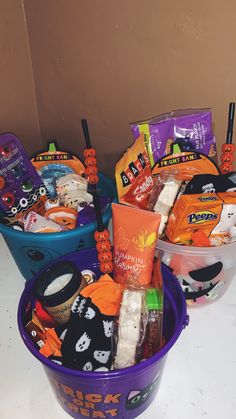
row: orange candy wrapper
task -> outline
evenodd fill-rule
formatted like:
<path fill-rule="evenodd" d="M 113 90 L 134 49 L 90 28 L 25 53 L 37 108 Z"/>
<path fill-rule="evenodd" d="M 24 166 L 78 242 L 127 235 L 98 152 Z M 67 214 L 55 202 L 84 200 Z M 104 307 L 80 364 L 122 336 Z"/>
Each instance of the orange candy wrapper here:
<path fill-rule="evenodd" d="M 151 172 L 151 168 L 149 158 L 145 147 L 144 138 L 144 134 L 141 134 L 136 141 L 126 152 L 116 164 L 115 173 L 119 202 L 137 207 L 143 209 L 147 209 L 148 197 L 153 187 L 153 180 Z"/>
<path fill-rule="evenodd" d="M 113 226 L 114 258 L 114 280 L 126 287 L 132 287 L 137 288 L 150 286 L 152 273 L 156 242 L 158 237 L 158 233 L 161 217 L 159 214 L 142 210 L 132 207 L 116 204 L 112 204 Z"/>
<path fill-rule="evenodd" d="M 178 178 L 181 180 L 191 180 L 194 175 L 204 173 L 219 175 L 219 171 L 216 165 L 206 156 L 202 154 L 195 151 L 182 152 L 177 144 L 174 144 L 172 152 L 164 157 L 158 162 L 155 165 L 152 170 L 152 175 L 155 176 L 161 172 L 167 170 L 174 169 L 178 171 Z"/>

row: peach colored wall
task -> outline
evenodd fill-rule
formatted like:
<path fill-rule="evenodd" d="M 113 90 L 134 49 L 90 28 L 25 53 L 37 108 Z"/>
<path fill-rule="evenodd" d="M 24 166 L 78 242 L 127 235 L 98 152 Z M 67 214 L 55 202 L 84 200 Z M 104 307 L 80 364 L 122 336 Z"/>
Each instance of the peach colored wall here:
<path fill-rule="evenodd" d="M 32 153 L 36 146 L 41 147 L 41 138 L 38 119 L 34 86 L 32 68 L 26 29 L 23 5 L 22 0 L 0 0 L 0 96 L 1 100 L 0 123 L 0 132 L 5 132 L 9 131 L 13 132 L 19 136 L 27 149 L 28 153 Z"/>
<path fill-rule="evenodd" d="M 107 173 L 112 173 L 115 161 L 132 140 L 129 122 L 145 118 L 177 108 L 194 107 L 212 107 L 218 145 L 224 141 L 227 121 L 228 102 L 235 100 L 236 84 L 236 57 L 234 51 L 236 35 L 236 0 L 221 2 L 214 0 L 197 1 L 183 0 L 53 0 L 24 0 L 34 72 L 40 124 L 42 136 L 44 142 L 51 137 L 57 137 L 61 145 L 81 153 L 83 148 L 80 119 L 85 116 L 89 122 L 94 146 L 98 149 L 99 167 Z"/>

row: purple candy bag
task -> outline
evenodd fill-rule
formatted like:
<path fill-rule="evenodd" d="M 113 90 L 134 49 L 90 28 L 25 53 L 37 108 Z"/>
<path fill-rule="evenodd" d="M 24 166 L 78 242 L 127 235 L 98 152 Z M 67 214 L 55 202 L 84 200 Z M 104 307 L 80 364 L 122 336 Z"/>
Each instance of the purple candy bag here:
<path fill-rule="evenodd" d="M 25 215 L 32 210 L 42 215 L 45 211 L 45 202 L 48 194 L 41 178 L 32 164 L 26 151 L 18 137 L 11 133 L 0 134 L 0 221 L 10 225 L 15 223 L 24 215 Z"/>
<path fill-rule="evenodd" d="M 208 109 L 188 109 L 172 111 L 149 119 L 131 124 L 131 128 L 135 141 L 142 132 L 145 134 L 145 141 L 151 163 L 151 167 L 164 156 L 171 153 L 171 146 L 174 141 L 180 142 L 183 139 L 187 140 L 189 149 L 197 151 L 211 158 L 216 161 L 216 143 L 212 128 L 212 115 L 211 110 L 207 108 Z"/>

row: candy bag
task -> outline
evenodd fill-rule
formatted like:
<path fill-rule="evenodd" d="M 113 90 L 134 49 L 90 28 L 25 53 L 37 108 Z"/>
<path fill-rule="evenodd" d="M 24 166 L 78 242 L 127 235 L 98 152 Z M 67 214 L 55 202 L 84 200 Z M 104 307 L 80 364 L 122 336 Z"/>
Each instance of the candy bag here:
<path fill-rule="evenodd" d="M 144 136 L 142 133 L 137 140 L 126 152 L 116 164 L 115 173 L 119 203 L 124 203 L 143 209 L 147 208 L 148 197 L 152 189 L 153 183 L 150 164 L 144 142 Z"/>
<path fill-rule="evenodd" d="M 177 110 L 151 118 L 147 120 L 134 123 L 131 124 L 131 128 L 134 138 L 137 139 L 141 133 L 144 133 L 146 145 L 152 168 L 155 163 L 165 156 L 170 153 L 170 147 L 174 140 L 176 140 L 184 146 L 186 151 L 194 150 L 216 160 L 216 143 L 212 128 L 212 114 L 210 109 L 186 109 L 182 110 Z"/>
<path fill-rule="evenodd" d="M 47 192 L 45 187 L 41 178 L 32 164 L 21 142 L 14 134 L 8 133 L 0 135 L 0 217 L 5 224 L 12 225 L 17 222 L 30 211 L 34 211 L 40 214 L 45 213 L 45 202 L 47 198 Z"/>

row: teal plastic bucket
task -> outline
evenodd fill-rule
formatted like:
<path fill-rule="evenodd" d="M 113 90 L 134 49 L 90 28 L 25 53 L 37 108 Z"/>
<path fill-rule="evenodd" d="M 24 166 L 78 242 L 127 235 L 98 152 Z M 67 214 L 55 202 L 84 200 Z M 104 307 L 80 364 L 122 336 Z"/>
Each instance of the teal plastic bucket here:
<path fill-rule="evenodd" d="M 21 273 L 26 280 L 30 279 L 40 270 L 57 258 L 63 256 L 81 249 L 95 247 L 94 235 L 97 225 L 95 221 L 83 226 L 70 231 L 55 233 L 38 233 L 22 232 L 0 224 L 0 231 Z M 97 190 L 101 196 L 108 196 L 112 201 L 116 201 L 116 189 L 115 184 L 110 178 L 99 172 L 99 182 L 97 186 Z M 103 222 L 105 227 L 107 227 L 112 213 L 110 204 L 103 214 Z"/>

